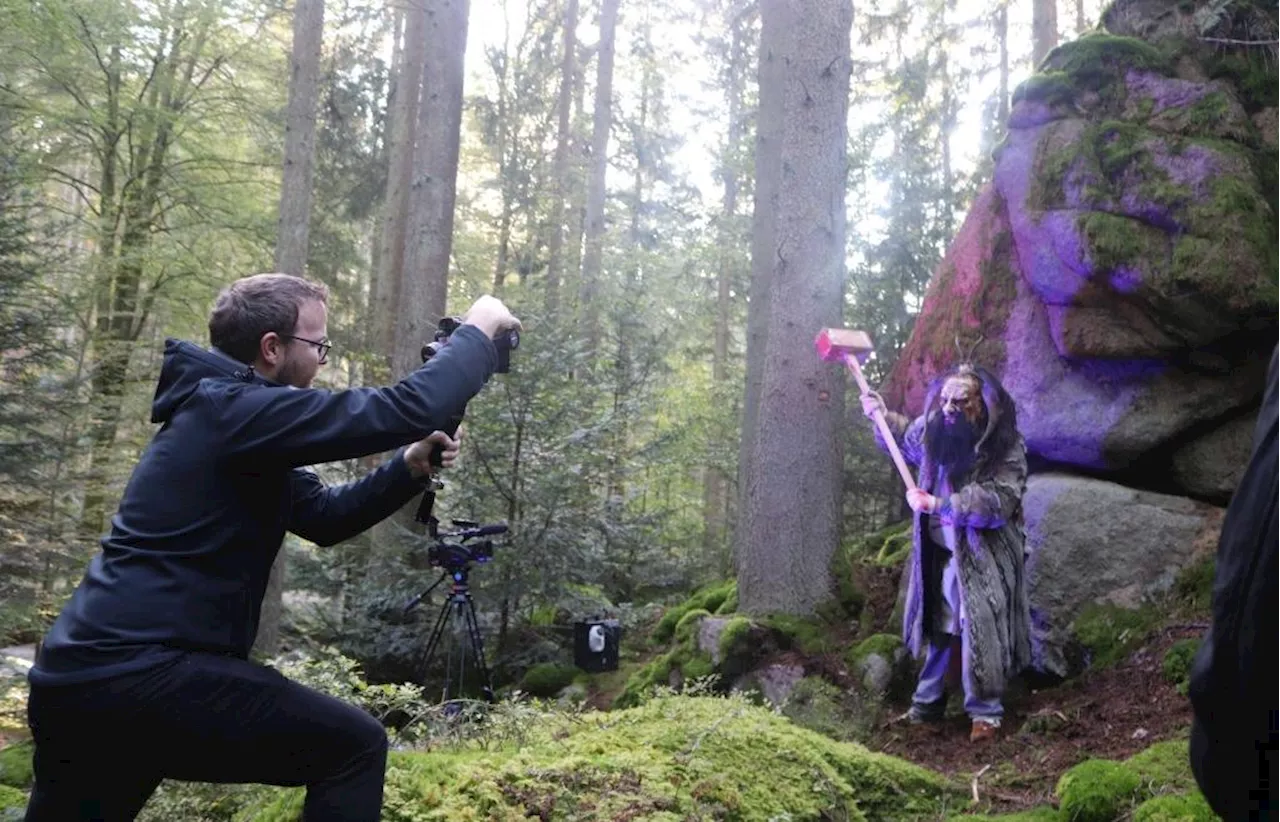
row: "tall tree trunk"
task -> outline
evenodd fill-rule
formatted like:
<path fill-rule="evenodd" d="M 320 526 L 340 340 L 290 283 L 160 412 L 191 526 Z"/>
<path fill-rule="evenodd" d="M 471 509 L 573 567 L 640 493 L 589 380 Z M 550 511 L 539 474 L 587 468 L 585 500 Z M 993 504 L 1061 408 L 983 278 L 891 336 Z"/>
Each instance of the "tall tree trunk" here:
<path fill-rule="evenodd" d="M 514 153 L 508 121 L 511 94 L 508 86 L 510 74 L 510 22 L 504 4 L 504 36 L 502 58 L 495 67 L 497 86 L 496 133 L 498 162 L 498 177 L 501 196 L 501 208 L 492 289 L 493 295 L 501 295 L 509 263 L 516 190 L 516 185 L 511 172 L 511 158 Z"/>
<path fill-rule="evenodd" d="M 599 338 L 599 315 L 598 292 L 602 269 L 603 249 L 605 226 L 605 199 L 608 143 L 612 120 L 612 88 L 614 57 L 614 46 L 619 0 L 602 0 L 600 16 L 600 38 L 597 50 L 597 69 L 590 165 L 587 190 L 585 225 L 585 249 L 583 259 L 579 302 L 582 313 L 584 330 L 589 350 L 595 351 Z"/>
<path fill-rule="evenodd" d="M 747 479 L 754 474 L 754 437 L 758 427 L 757 420 L 764 355 L 768 333 L 768 316 L 776 251 L 774 238 L 782 160 L 781 147 L 784 111 L 783 86 L 784 55 L 779 52 L 783 33 L 775 27 L 761 29 L 757 76 L 758 93 L 754 163 L 754 190 L 751 235 L 751 277 L 748 289 L 744 394 L 739 448 L 737 517 L 733 542 L 736 563 L 746 539 L 743 517 L 747 504 Z"/>
<path fill-rule="evenodd" d="M 427 0 L 426 58 L 418 116 L 418 143 L 415 155 L 415 175 L 410 197 L 410 219 L 405 256 L 405 273 L 400 300 L 393 370 L 399 377 L 421 365 L 420 345 L 430 338 L 436 323 L 446 311 L 448 278 L 450 267 L 459 151 L 468 14 L 468 0 Z"/>
<path fill-rule="evenodd" d="M 284 158 L 275 260 L 276 271 L 301 276 L 305 274 L 308 250 L 310 209 L 312 197 L 318 91 L 324 20 L 324 0 L 296 0 L 292 25 L 293 37 L 285 131 Z"/>
<path fill-rule="evenodd" d="M 1056 46 L 1058 41 L 1057 24 L 1057 11 L 1056 0 L 1032 0 L 1033 4 L 1032 13 L 1033 44 L 1032 59 L 1033 68 L 1038 69 L 1047 54 Z"/>
<path fill-rule="evenodd" d="M 425 57 L 426 12 L 422 0 L 413 0 L 403 9 L 403 38 L 397 49 L 398 59 L 394 65 L 391 80 L 388 131 L 388 175 L 379 244 L 380 257 L 374 297 L 374 349 L 383 357 L 387 367 L 379 377 L 389 375 L 394 357 L 394 337 L 404 273 L 407 216 L 413 167 L 417 114 L 422 83 L 422 68 Z"/>
<path fill-rule="evenodd" d="M 759 147 L 770 165 L 779 165 L 769 264 L 773 272 L 755 430 L 749 433 L 755 453 L 747 480 L 747 504 L 742 513 L 745 536 L 738 559 L 739 604 L 744 613 L 810 613 L 831 594 L 830 560 L 839 539 L 842 469 L 840 427 L 842 423 L 844 374 L 815 357 L 812 340 L 818 329 L 840 323 L 844 265 L 846 154 L 852 8 L 850 0 L 814 0 L 801 10 L 795 0 L 761 0 L 762 31 L 776 36 L 764 36 L 784 69 L 772 79 L 782 97 L 781 140 L 776 145 Z M 795 478 L 787 483 L 770 482 L 776 471 Z"/>
<path fill-rule="evenodd" d="M 560 81 L 557 100 L 557 139 L 553 162 L 553 196 L 548 235 L 548 262 L 544 298 L 545 311 L 552 318 L 559 310 L 560 286 L 563 275 L 566 226 L 566 202 L 569 189 L 569 168 L 571 135 L 570 122 L 572 99 L 578 0 L 565 0 L 562 28 L 562 53 L 560 71 Z"/>
<path fill-rule="evenodd" d="M 996 16 L 996 35 L 998 43 L 999 57 L 999 91 L 998 122 L 1001 128 L 1006 128 L 1009 114 L 1009 81 L 1010 77 L 1008 35 L 1008 0 L 999 0 Z"/>
<path fill-rule="evenodd" d="M 288 97 L 279 223 L 275 257 L 276 271 L 301 276 L 305 274 L 309 244 L 310 205 L 312 198 L 317 103 L 324 20 L 324 0 L 296 0 L 293 22 L 293 36 Z M 282 545 L 272 566 L 262 604 L 253 653 L 259 656 L 269 656 L 278 653 L 286 571 L 286 553 Z"/>
<path fill-rule="evenodd" d="M 715 390 L 723 390 L 728 382 L 730 323 L 732 285 L 738 272 L 740 239 L 737 223 L 739 185 L 738 168 L 742 136 L 742 114 L 744 87 L 745 13 L 737 13 L 731 22 L 731 44 L 726 71 L 728 82 L 726 90 L 728 123 L 725 146 L 721 159 L 721 176 L 724 182 L 720 220 L 717 233 L 718 246 L 716 316 L 713 344 L 712 379 Z M 728 478 L 713 456 L 709 461 L 704 481 L 703 516 L 704 532 L 703 547 L 707 556 L 712 557 L 719 572 L 724 576 L 733 570 L 726 549 L 726 530 L 728 510 Z"/>
<path fill-rule="evenodd" d="M 1084 6 L 1084 0 L 1075 0 L 1076 30 L 1076 35 L 1079 36 L 1085 33 L 1087 27 Z"/>

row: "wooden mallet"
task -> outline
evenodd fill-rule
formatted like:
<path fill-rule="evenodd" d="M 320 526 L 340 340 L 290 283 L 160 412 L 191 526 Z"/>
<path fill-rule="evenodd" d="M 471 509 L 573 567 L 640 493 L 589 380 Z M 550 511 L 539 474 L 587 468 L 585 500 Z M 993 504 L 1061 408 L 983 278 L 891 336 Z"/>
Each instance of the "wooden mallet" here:
<path fill-rule="evenodd" d="M 863 394 L 872 393 L 860 368 L 860 360 L 865 358 L 874 350 L 869 335 L 862 331 L 846 329 L 823 328 L 815 340 L 815 347 L 821 359 L 828 362 L 843 361 L 853 375 Z M 872 417 L 908 490 L 915 489 L 916 484 L 881 411 L 878 407 Z"/>

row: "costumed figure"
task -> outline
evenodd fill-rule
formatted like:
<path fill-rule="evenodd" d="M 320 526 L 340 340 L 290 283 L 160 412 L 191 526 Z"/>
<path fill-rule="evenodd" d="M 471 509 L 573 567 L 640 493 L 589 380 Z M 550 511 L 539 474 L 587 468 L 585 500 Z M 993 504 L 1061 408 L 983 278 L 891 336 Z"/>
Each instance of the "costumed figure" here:
<path fill-rule="evenodd" d="M 869 417 L 882 412 L 905 460 L 918 467 L 918 487 L 907 491 L 907 502 L 914 512 L 913 549 L 906 570 L 910 577 L 904 607 L 903 640 L 910 652 L 925 660 L 907 717 L 913 724 L 943 720 L 947 672 L 959 652 L 965 710 L 972 720 L 970 741 L 993 739 L 1002 720 L 1005 683 L 1030 663 L 1030 622 L 1024 570 L 1025 537 L 1022 504 L 1027 475 L 1025 442 L 1017 429 L 1014 401 L 992 374 L 979 367 L 963 363 L 930 385 L 922 415 L 914 420 L 887 410 L 876 392 L 862 394 L 863 412 Z M 887 447 L 877 430 L 879 446 Z"/>

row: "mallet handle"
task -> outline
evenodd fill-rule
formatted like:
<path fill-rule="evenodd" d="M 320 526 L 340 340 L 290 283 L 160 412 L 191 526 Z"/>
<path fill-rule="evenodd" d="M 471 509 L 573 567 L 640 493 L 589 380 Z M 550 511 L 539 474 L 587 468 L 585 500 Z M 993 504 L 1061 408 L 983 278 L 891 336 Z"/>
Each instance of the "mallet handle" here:
<path fill-rule="evenodd" d="M 881 411 L 878 407 L 873 414 L 873 418 L 879 430 L 896 467 L 908 490 L 912 490 L 917 487 L 914 479 L 899 449 L 895 439 Z M 855 355 L 847 353 L 843 357 L 863 394 L 870 394 L 871 390 L 868 385 Z"/>

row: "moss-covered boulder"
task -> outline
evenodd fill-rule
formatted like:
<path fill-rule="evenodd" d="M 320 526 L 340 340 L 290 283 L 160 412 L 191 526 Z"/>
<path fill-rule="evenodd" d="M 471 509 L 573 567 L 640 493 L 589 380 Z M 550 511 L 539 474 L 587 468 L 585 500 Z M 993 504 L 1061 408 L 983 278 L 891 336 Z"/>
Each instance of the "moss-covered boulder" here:
<path fill-rule="evenodd" d="M 1138 795 L 1141 787 L 1141 778 L 1134 769 L 1124 764 L 1107 760 L 1087 760 L 1067 771 L 1060 779 L 1055 789 L 1063 816 L 1069 822 L 1114 822 Z"/>
<path fill-rule="evenodd" d="M 955 360 L 955 339 L 984 339 L 974 358 L 998 374 L 1019 405 L 1019 424 L 1032 455 L 1056 464 L 1222 501 L 1247 445 L 1240 436 L 1217 437 L 1218 449 L 1199 448 L 1207 477 L 1202 480 L 1193 461 L 1177 455 L 1256 408 L 1263 372 L 1277 333 L 1276 149 L 1270 123 L 1274 118 L 1276 65 L 1263 50 L 1231 41 L 1275 39 L 1276 7 L 1259 2 L 1151 4 L 1118 0 L 1106 17 L 1114 25 L 1058 47 L 1015 95 L 1006 139 L 996 153 L 993 182 L 978 198 L 930 284 L 914 331 L 882 391 L 891 406 L 918 413 L 928 381 Z M 1232 37 L 1245 29 L 1262 35 Z"/>
<path fill-rule="evenodd" d="M 389 765 L 383 819 L 398 822 L 518 821 L 533 817 L 568 822 L 620 819 L 649 820 L 717 819 L 763 820 L 913 820 L 938 817 L 946 801 L 956 802 L 943 778 L 918 766 L 814 733 L 742 699 L 664 697 L 628 711 L 548 720 L 524 727 L 523 743 L 484 751 L 472 749 L 393 754 Z M 291 822 L 299 818 L 301 794 L 296 791 L 281 795 L 273 804 L 243 817 L 246 822 Z"/>

